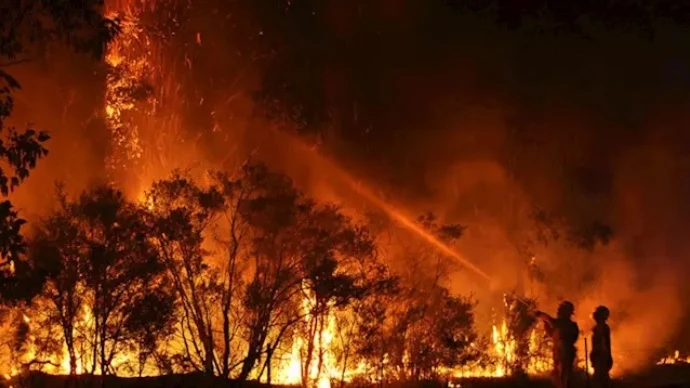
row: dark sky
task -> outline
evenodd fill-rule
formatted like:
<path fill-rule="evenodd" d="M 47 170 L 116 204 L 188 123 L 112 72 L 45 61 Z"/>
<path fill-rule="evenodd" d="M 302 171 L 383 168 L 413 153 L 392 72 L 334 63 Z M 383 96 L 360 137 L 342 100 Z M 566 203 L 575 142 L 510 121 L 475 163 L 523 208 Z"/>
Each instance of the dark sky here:
<path fill-rule="evenodd" d="M 609 188 L 618 158 L 630 148 L 654 143 L 670 155 L 684 156 L 690 143 L 684 125 L 690 82 L 690 55 L 684 47 L 689 35 L 680 10 L 669 8 L 673 2 L 658 2 L 648 10 L 638 2 L 573 1 L 567 7 L 556 1 L 388 1 L 316 2 L 296 2 L 282 12 L 254 11 L 262 30 L 262 38 L 271 55 L 259 61 L 265 72 L 261 95 L 301 114 L 296 120 L 304 133 L 315 131 L 331 135 L 333 151 L 344 159 L 367 160 L 368 172 L 379 172 L 381 178 L 425 195 L 424 175 L 429 169 L 442 168 L 462 158 L 515 158 L 515 174 L 526 180 L 552 180 L 558 177 L 535 174 L 541 164 L 566 163 L 568 178 L 579 180 L 578 188 L 589 192 Z M 470 129 L 461 116 L 483 116 L 487 114 L 500 117 L 501 129 Z M 541 150 L 542 158 L 535 158 L 534 146 Z"/>

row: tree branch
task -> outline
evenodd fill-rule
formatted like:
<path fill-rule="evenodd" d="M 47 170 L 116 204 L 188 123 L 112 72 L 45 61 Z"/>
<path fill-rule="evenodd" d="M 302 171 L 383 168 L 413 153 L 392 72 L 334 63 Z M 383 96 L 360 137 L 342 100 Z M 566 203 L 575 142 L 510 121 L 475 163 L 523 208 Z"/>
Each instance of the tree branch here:
<path fill-rule="evenodd" d="M 34 60 L 36 58 L 21 58 L 23 59 L 11 60 L 13 61 L 0 62 L 0 68 L 3 68 L 17 65 L 30 62 Z"/>

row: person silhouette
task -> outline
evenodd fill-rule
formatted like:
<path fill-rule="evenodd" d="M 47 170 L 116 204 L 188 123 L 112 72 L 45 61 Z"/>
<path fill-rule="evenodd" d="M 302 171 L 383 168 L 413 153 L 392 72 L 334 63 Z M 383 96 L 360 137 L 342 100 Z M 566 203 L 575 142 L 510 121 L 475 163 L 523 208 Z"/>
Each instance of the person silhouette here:
<path fill-rule="evenodd" d="M 610 329 L 607 321 L 610 315 L 609 309 L 604 306 L 598 306 L 595 310 L 592 316 L 596 323 L 592 331 L 591 342 L 592 348 L 589 355 L 592 366 L 594 370 L 594 381 L 598 387 L 605 388 L 609 386 L 610 380 L 610 371 L 613 366 L 613 359 L 611 351 L 611 346 Z"/>
<path fill-rule="evenodd" d="M 559 388 L 570 388 L 572 383 L 572 378 L 576 356 L 576 343 L 579 337 L 579 328 L 576 322 L 571 319 L 574 314 L 574 306 L 572 302 L 568 301 L 562 301 L 558 307 L 557 314 L 555 318 L 541 311 L 535 311 L 535 317 L 544 322 L 547 333 L 553 341 L 553 376 L 555 385 Z"/>

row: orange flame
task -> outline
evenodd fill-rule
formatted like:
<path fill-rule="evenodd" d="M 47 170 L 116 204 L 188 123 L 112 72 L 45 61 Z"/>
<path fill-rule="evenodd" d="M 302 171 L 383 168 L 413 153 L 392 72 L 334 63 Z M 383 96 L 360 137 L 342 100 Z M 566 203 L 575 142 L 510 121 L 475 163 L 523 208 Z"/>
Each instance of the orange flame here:
<path fill-rule="evenodd" d="M 681 351 L 677 350 L 672 354 L 674 355 L 669 355 L 662 358 L 657 362 L 657 365 L 680 364 L 690 364 L 690 356 L 681 356 L 680 352 Z"/>

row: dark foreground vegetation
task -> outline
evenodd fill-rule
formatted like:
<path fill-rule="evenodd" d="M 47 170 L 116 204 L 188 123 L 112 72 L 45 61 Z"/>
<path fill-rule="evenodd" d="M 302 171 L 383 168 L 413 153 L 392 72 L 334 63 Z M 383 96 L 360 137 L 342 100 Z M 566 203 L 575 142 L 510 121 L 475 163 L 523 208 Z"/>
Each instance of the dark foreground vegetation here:
<path fill-rule="evenodd" d="M 0 383 L 0 387 L 29 388 L 88 388 L 92 387 L 127 388 L 177 388 L 188 387 L 211 388 L 231 387 L 264 388 L 270 385 L 249 381 L 244 382 L 209 376 L 201 373 L 166 375 L 168 376 L 128 378 L 109 376 L 104 377 L 87 375 L 75 376 L 57 376 L 34 372 L 27 376 Z M 524 387 L 546 388 L 552 386 L 547 379 L 491 378 L 476 378 L 451 381 L 434 381 L 390 382 L 383 385 L 379 384 L 367 385 L 373 387 L 402 388 L 444 388 L 450 386 L 466 388 L 501 388 Z M 643 374 L 614 382 L 613 387 L 628 388 L 653 388 L 690 387 L 690 365 L 666 365 L 654 368 Z M 582 376 L 576 381 L 575 387 L 589 387 L 594 385 Z M 366 388 L 366 384 L 347 384 L 342 388 Z M 285 386 L 273 384 L 272 387 L 280 388 Z M 338 387 L 337 383 L 334 388 Z"/>
<path fill-rule="evenodd" d="M 104 379 L 100 376 L 83 375 L 70 377 L 66 376 L 57 376 L 34 372 L 23 378 L 4 382 L 6 388 L 10 383 L 13 387 L 30 388 L 89 388 L 93 387 L 126 388 L 171 388 L 192 387 L 207 388 L 234 387 L 261 388 L 268 387 L 268 384 L 248 381 L 227 380 L 222 378 L 212 377 L 201 373 L 173 375 L 154 377 L 125 378 L 112 376 L 108 376 Z M 468 379 L 452 382 L 454 386 L 484 388 L 495 388 L 524 386 L 535 387 L 550 387 L 549 382 L 543 379 L 521 380 L 507 378 L 501 379 L 485 378 L 481 379 Z M 412 382 L 390 382 L 383 386 L 392 388 L 436 388 L 447 387 L 450 383 L 445 381 L 424 380 Z M 380 387 L 382 384 L 346 384 L 345 387 Z M 278 385 L 270 385 L 274 387 L 286 387 Z"/>

